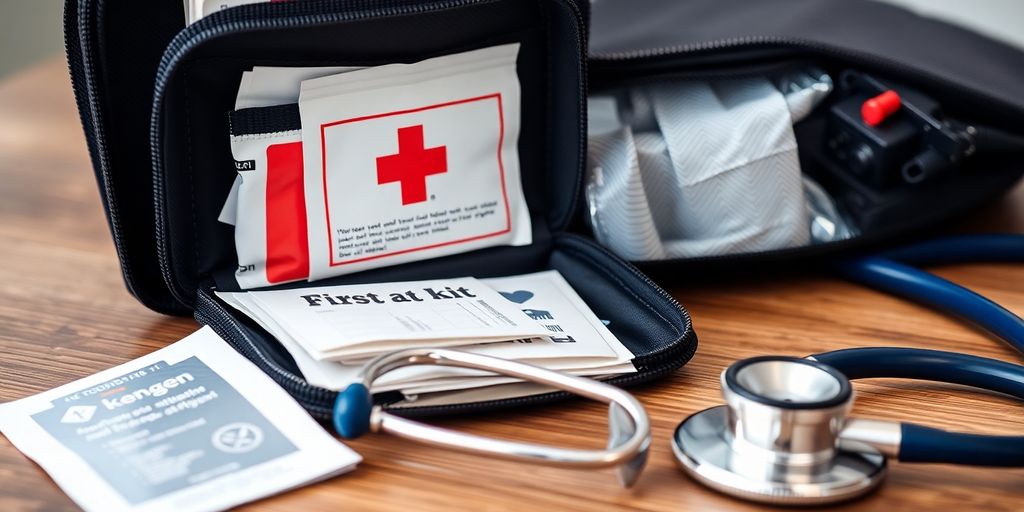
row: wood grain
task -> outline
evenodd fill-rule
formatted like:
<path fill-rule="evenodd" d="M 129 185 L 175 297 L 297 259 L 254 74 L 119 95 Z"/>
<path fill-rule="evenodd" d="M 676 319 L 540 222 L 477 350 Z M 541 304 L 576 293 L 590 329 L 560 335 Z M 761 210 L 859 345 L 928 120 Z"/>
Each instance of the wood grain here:
<path fill-rule="evenodd" d="M 682 477 L 667 445 L 671 431 L 683 416 L 719 402 L 717 377 L 724 367 L 737 358 L 768 353 L 801 355 L 835 348 L 884 344 L 954 350 L 1020 362 L 1021 357 L 979 330 L 918 306 L 828 277 L 802 276 L 677 288 L 673 292 L 693 315 L 701 342 L 694 361 L 670 378 L 636 391 L 653 418 L 655 440 L 650 465 L 634 490 L 618 489 L 610 472 L 578 471 L 534 467 L 455 454 L 374 434 L 351 444 L 366 460 L 354 473 L 249 505 L 250 510 L 553 510 L 750 510 L 756 507 L 711 492 Z M 31 395 L 140 356 L 175 341 L 197 328 L 192 320 L 159 316 L 140 306 L 125 292 L 103 215 L 63 63 L 56 60 L 0 83 L 0 401 Z M 1024 510 L 1024 471 L 893 464 L 887 483 L 875 494 L 841 508 L 847 510 Z M 978 432 L 1019 433 L 1024 425 L 1024 407 L 1006 398 L 941 386 L 879 381 L 858 384 L 857 414 L 872 418 L 909 419 L 934 426 Z M 603 410 L 582 402 L 449 420 L 442 423 L 470 431 L 519 439 L 594 446 L 603 433 Z M 17 452 L 4 437 L 0 442 L 0 510 L 66 510 L 75 508 L 40 468 Z M 1020 265 L 953 265 L 937 272 L 970 287 L 1020 313 L 1024 312 L 1024 269 Z M 1020 188 L 958 229 L 1011 230 L 1024 233 L 1024 186 Z"/>

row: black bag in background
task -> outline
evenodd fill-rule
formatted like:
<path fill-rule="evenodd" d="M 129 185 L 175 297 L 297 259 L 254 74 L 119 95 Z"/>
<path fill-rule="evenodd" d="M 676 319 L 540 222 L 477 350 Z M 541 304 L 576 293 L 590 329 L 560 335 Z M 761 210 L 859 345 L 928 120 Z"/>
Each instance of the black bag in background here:
<path fill-rule="evenodd" d="M 869 0 L 643 0 L 629 1 L 601 0 L 593 2 L 591 16 L 590 93 L 666 78 L 710 78 L 756 76 L 810 64 L 837 78 L 843 70 L 853 69 L 916 89 L 937 101 L 949 118 L 1018 134 L 1024 133 L 1024 52 L 974 32 L 883 3 Z M 636 262 L 663 284 L 674 283 L 681 269 L 731 271 L 757 263 L 762 270 L 768 262 L 791 266 L 812 260 L 827 262 L 831 257 L 926 233 L 1012 189 L 1024 172 L 1024 145 L 1017 153 L 993 155 L 978 154 L 966 160 L 964 167 L 940 179 L 879 194 L 871 190 L 848 190 L 838 184 L 833 194 L 861 206 L 866 225 L 854 239 L 751 254 Z M 834 91 L 809 117 L 795 126 L 803 171 L 828 186 L 829 175 L 815 152 L 823 145 L 825 114 L 836 95 Z"/>

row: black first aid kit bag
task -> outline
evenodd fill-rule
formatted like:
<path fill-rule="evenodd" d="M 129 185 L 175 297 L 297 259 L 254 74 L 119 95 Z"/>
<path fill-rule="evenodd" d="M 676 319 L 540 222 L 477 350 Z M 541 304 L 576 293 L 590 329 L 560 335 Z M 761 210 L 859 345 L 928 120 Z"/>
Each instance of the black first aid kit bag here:
<path fill-rule="evenodd" d="M 220 301 L 213 292 L 231 285 L 216 279 L 237 269 L 232 227 L 216 220 L 236 175 L 229 136 L 265 131 L 228 123 L 243 72 L 257 66 L 373 66 L 411 62 L 501 45 L 519 44 L 516 66 L 521 96 L 518 148 L 521 183 L 532 226 L 532 244 L 494 247 L 318 280 L 315 285 L 391 282 L 473 276 L 483 279 L 556 269 L 632 354 L 637 372 L 610 379 L 616 385 L 632 385 L 665 376 L 692 358 L 697 342 L 688 314 L 677 301 L 632 266 L 584 236 L 567 232 L 578 210 L 586 141 L 586 8 L 568 0 L 452 0 L 435 2 L 315 0 L 250 4 L 216 12 L 185 28 L 180 0 L 158 2 L 74 0 L 67 3 L 67 45 L 75 92 L 128 289 L 149 308 L 169 314 L 193 314 L 266 372 L 316 417 L 329 418 L 336 392 L 309 385 L 282 345 L 247 317 Z M 431 414 L 546 402 L 569 395 L 560 392 L 469 404 L 402 408 L 403 414 Z M 378 396 L 374 399 L 385 404 L 400 397 Z M 310 286 L 307 282 L 279 286 Z"/>
<path fill-rule="evenodd" d="M 626 260 L 634 260 L 667 281 L 678 282 L 680 265 L 696 262 L 732 265 L 834 255 L 931 228 L 1008 190 L 1022 173 L 1021 153 L 1003 152 L 965 156 L 962 164 L 914 186 L 895 185 L 852 164 L 857 151 L 835 152 L 829 133 L 847 133 L 840 142 L 870 140 L 870 131 L 854 120 L 847 126 L 834 121 L 849 101 L 875 95 L 875 85 L 898 90 L 907 105 L 937 101 L 952 120 L 1010 131 L 1024 120 L 1023 53 L 972 33 L 880 4 L 842 0 L 704 1 L 642 1 L 500 0 L 399 1 L 302 0 L 244 5 L 214 13 L 186 27 L 180 1 L 67 0 L 65 18 L 67 51 L 76 97 L 127 289 L 146 306 L 167 314 L 194 314 L 281 384 L 314 415 L 327 418 L 335 393 L 308 384 L 277 340 L 212 294 L 238 266 L 231 227 L 216 220 L 235 177 L 227 120 L 243 72 L 255 66 L 372 66 L 410 62 L 518 42 L 517 71 L 522 100 L 518 150 L 523 190 L 533 228 L 531 245 L 490 248 L 323 279 L 320 284 L 396 281 L 464 276 L 494 277 L 557 269 L 633 355 L 637 373 L 611 379 L 618 386 L 650 381 L 672 372 L 691 358 L 697 343 L 687 312 L 670 296 Z M 778 249 L 739 245 L 726 255 L 634 256 L 602 219 L 601 182 L 591 163 L 604 141 L 593 130 L 602 120 L 592 112 L 588 127 L 588 95 L 614 95 L 665 80 L 720 80 L 770 76 L 810 67 L 825 71 L 845 93 L 831 95 L 792 127 L 802 170 L 834 198 L 853 228 L 841 239 Z M 402 410 L 409 414 L 428 414 L 543 402 L 565 396 L 556 393 L 485 403 Z M 931 138 L 918 135 L 901 139 L 909 163 L 919 154 L 933 157 Z M 767 186 L 749 202 L 772 205 L 776 187 Z M 711 192 L 704 202 L 715 205 L 719 198 Z"/>

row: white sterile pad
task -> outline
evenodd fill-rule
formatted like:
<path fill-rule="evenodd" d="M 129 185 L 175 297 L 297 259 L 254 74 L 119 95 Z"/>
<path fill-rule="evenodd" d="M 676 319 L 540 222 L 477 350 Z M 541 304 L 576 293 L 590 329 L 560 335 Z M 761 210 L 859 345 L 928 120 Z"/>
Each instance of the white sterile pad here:
<path fill-rule="evenodd" d="M 362 458 L 333 438 L 268 376 L 224 342 L 207 326 L 170 346 L 124 364 L 28 398 L 0 404 L 0 431 L 24 454 L 38 463 L 79 506 L 88 511 L 158 511 L 179 512 L 223 510 L 351 470 Z"/>
<path fill-rule="evenodd" d="M 515 67 L 519 44 L 511 44 L 429 59 L 411 64 L 393 64 L 304 81 L 299 101 L 303 134 L 306 197 L 309 230 L 310 280 L 501 245 L 527 245 L 532 243 L 531 223 L 521 184 L 517 147 L 520 123 L 520 89 Z"/>
<path fill-rule="evenodd" d="M 184 11 L 187 24 L 191 24 L 218 11 L 238 6 L 274 0 L 184 0 Z"/>
<path fill-rule="evenodd" d="M 301 84 L 307 80 L 363 69 L 359 67 L 340 66 L 324 67 L 284 67 L 256 66 L 250 71 L 244 72 L 236 98 L 235 110 L 258 107 L 292 104 L 298 102 Z"/>
<path fill-rule="evenodd" d="M 330 67 L 274 67 L 256 66 L 250 71 L 243 72 L 236 98 L 234 110 L 291 104 L 298 102 L 300 86 L 304 80 L 356 70 L 363 68 L 338 66 Z M 240 173 L 235 180 L 218 217 L 218 221 L 235 226 L 238 210 L 238 191 L 243 179 Z M 245 215 L 253 215 L 248 210 Z M 263 215 L 262 209 L 257 214 Z"/>
<path fill-rule="evenodd" d="M 234 238 L 238 264 L 234 275 L 239 286 L 245 289 L 304 279 L 308 276 L 308 260 L 304 221 L 301 214 L 302 149 L 299 130 L 271 133 L 230 136 L 232 153 L 238 168 L 238 188 L 235 194 L 238 207 L 243 209 L 235 224 Z M 271 213 L 267 209 L 269 187 L 271 191 L 277 211 Z M 267 229 L 272 222 L 273 229 Z"/>

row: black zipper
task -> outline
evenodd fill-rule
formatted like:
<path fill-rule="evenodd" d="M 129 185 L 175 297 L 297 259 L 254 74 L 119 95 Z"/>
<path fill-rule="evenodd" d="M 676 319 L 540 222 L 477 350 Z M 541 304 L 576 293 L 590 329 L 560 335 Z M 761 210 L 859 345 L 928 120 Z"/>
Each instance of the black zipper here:
<path fill-rule="evenodd" d="M 185 306 L 191 306 L 195 291 L 184 290 L 175 279 L 166 232 L 167 222 L 165 208 L 166 197 L 163 182 L 162 139 L 162 106 L 166 89 L 178 66 L 193 48 L 213 38 L 245 31 L 303 27 L 332 24 L 358 20 L 428 13 L 490 3 L 498 0 L 446 0 L 429 3 L 388 0 L 365 1 L 353 0 L 307 0 L 299 2 L 284 2 L 262 3 L 240 6 L 215 13 L 187 27 L 172 40 L 161 59 L 157 72 L 150 128 L 154 178 L 153 183 L 157 249 L 163 278 L 175 299 Z M 582 117 L 579 126 L 580 147 L 577 186 L 573 194 L 570 212 L 574 212 L 580 189 L 585 158 L 586 122 L 586 66 L 584 30 L 580 29 L 575 33 L 579 56 L 580 96 L 578 107 Z M 578 27 L 583 27 L 584 19 L 577 6 L 571 0 L 556 0 L 576 17 Z"/>
<path fill-rule="evenodd" d="M 137 297 L 148 305 L 164 312 L 173 313 L 175 308 L 145 299 L 134 275 L 122 235 L 122 226 L 117 200 L 114 191 L 103 120 L 103 106 L 99 99 L 102 95 L 93 46 L 93 32 L 98 25 L 100 2 L 91 0 L 66 0 L 64 16 L 65 47 L 72 86 L 100 190 L 117 255 L 126 286 L 131 294 Z"/>
<path fill-rule="evenodd" d="M 323 419 L 329 419 L 337 393 L 310 385 L 298 376 L 277 364 L 245 331 L 235 319 L 220 305 L 203 290 L 196 294 L 195 317 L 199 323 L 210 326 L 218 335 L 244 356 L 255 364 L 288 392 L 306 409 L 314 416 Z"/>
<path fill-rule="evenodd" d="M 654 379 L 681 366 L 690 360 L 696 351 L 698 341 L 689 312 L 668 292 L 632 264 L 588 238 L 575 234 L 564 234 L 564 238 L 596 249 L 605 257 L 611 260 L 620 268 L 627 269 L 631 275 L 640 280 L 651 290 L 681 313 L 684 320 L 683 329 L 679 338 L 661 350 L 638 357 L 633 360 L 638 373 L 625 375 L 608 382 L 626 386 Z M 614 268 L 608 265 L 608 269 Z"/>
<path fill-rule="evenodd" d="M 591 246 L 620 267 L 628 270 L 631 275 L 647 284 L 649 288 L 659 295 L 663 299 L 681 312 L 684 318 L 684 333 L 692 330 L 692 320 L 687 310 L 671 295 L 649 277 L 641 272 L 633 265 L 612 252 L 601 246 L 592 240 L 577 234 L 569 233 L 561 235 L 564 239 L 583 245 Z"/>

